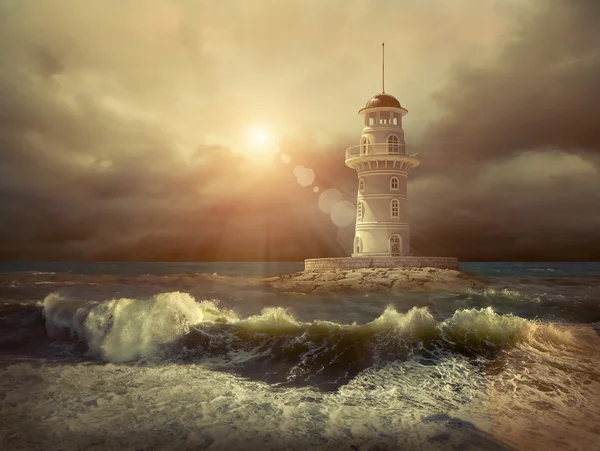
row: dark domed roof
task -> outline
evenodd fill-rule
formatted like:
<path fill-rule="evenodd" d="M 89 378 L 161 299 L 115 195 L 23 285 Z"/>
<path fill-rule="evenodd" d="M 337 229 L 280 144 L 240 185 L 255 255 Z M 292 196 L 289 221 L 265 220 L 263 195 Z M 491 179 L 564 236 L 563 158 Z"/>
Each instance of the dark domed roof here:
<path fill-rule="evenodd" d="M 371 98 L 366 104 L 365 108 L 389 107 L 398 108 L 402 108 L 399 101 L 391 95 L 384 93 L 380 93 Z"/>

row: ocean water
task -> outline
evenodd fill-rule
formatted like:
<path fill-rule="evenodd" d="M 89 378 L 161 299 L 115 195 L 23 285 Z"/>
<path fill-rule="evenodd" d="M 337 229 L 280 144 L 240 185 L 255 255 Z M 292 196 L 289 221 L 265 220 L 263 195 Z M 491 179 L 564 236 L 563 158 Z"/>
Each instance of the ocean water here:
<path fill-rule="evenodd" d="M 488 284 L 485 290 L 370 293 L 304 294 L 273 289 L 260 284 L 259 278 L 302 270 L 302 263 L 86 263 L 0 263 L 0 450 L 322 450 L 600 450 L 600 263 L 463 263 L 461 269 Z"/>

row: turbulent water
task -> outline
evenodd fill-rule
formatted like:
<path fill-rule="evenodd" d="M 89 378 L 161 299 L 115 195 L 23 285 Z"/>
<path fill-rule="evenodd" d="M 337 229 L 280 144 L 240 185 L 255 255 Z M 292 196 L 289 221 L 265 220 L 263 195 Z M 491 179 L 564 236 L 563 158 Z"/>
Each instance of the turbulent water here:
<path fill-rule="evenodd" d="M 463 264 L 461 269 L 487 283 L 486 290 L 459 292 L 323 293 L 309 294 L 279 291 L 260 284 L 259 278 L 301 270 L 302 264 L 226 263 L 222 264 L 1 264 L 0 269 L 0 450 L 49 449 L 256 450 L 506 450 L 600 450 L 600 264 Z"/>

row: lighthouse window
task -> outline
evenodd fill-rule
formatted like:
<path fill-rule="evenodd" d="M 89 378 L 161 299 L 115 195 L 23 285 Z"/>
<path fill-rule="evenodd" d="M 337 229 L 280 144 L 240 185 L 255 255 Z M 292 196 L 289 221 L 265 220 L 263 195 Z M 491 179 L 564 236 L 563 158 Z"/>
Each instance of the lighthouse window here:
<path fill-rule="evenodd" d="M 357 207 L 357 221 L 362 221 L 363 217 L 363 207 L 362 202 L 358 202 Z"/>
<path fill-rule="evenodd" d="M 399 189 L 399 181 L 397 177 L 392 177 L 390 180 L 390 190 L 393 191 L 398 191 Z"/>
<path fill-rule="evenodd" d="M 363 155 L 368 153 L 368 148 L 370 143 L 368 139 L 369 138 L 363 137 L 361 140 L 361 154 Z"/>
<path fill-rule="evenodd" d="M 397 199 L 393 199 L 391 202 L 391 217 L 394 218 L 398 218 L 399 216 L 399 202 Z"/>
<path fill-rule="evenodd" d="M 385 125 L 391 123 L 390 120 L 390 112 L 388 111 L 383 111 L 381 112 L 380 113 L 380 117 L 379 124 Z"/>
<path fill-rule="evenodd" d="M 375 118 L 374 113 L 370 113 L 368 116 L 368 125 L 371 126 L 375 125 Z"/>
<path fill-rule="evenodd" d="M 365 180 L 361 178 L 359 181 L 359 191 L 362 192 L 364 191 L 365 187 Z"/>
<path fill-rule="evenodd" d="M 400 150 L 400 146 L 398 137 L 395 135 L 389 135 L 388 140 L 387 138 L 388 146 L 388 153 L 396 155 L 399 154 Z"/>
<path fill-rule="evenodd" d="M 392 122 L 393 120 L 393 125 L 399 125 L 399 121 L 400 115 L 397 113 L 393 113 L 393 117 Z"/>

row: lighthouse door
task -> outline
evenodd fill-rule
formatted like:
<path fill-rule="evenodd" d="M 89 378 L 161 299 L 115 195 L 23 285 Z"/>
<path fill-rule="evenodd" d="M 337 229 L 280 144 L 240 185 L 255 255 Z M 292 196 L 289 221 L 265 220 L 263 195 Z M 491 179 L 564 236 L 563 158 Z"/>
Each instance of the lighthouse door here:
<path fill-rule="evenodd" d="M 361 238 L 357 237 L 355 239 L 355 254 L 360 254 L 360 239 Z"/>
<path fill-rule="evenodd" d="M 392 257 L 396 257 L 401 255 L 401 241 L 399 236 L 397 235 L 392 235 L 390 238 L 390 254 Z"/>

